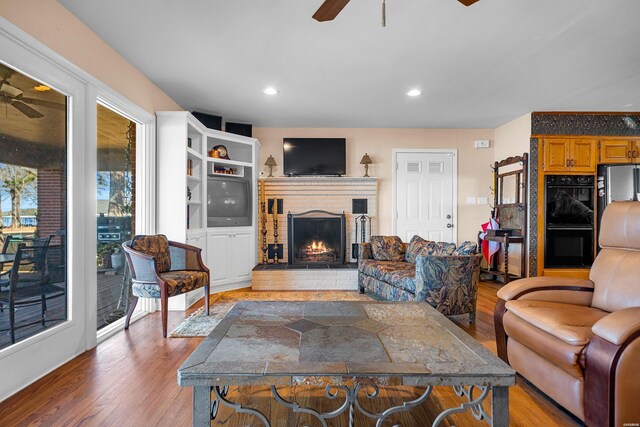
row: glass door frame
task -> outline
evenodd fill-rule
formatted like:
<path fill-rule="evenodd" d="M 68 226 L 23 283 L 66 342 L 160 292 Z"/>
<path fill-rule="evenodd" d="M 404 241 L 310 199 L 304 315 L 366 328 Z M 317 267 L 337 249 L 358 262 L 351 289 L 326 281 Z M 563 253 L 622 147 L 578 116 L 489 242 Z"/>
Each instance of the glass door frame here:
<path fill-rule="evenodd" d="M 137 230 L 144 233 L 155 233 L 155 116 L 107 86 L 4 18 L 0 17 L 0 49 L 2 62 L 28 76 L 50 86 L 68 97 L 67 134 L 67 260 L 68 314 L 67 321 L 1 350 L 0 355 L 0 370 L 3 374 L 3 380 L 0 384 L 0 402 L 6 398 L 85 351 L 97 346 L 96 300 L 97 290 L 95 264 L 97 235 L 96 204 L 97 132 L 96 103 L 100 100 L 141 124 L 137 152 L 139 171 L 137 184 L 140 190 Z M 142 308 L 145 312 L 156 310 L 155 301 L 142 301 Z"/>
<path fill-rule="evenodd" d="M 116 98 L 111 94 L 100 91 L 96 94 L 96 108 L 99 104 L 136 123 L 136 166 L 135 187 L 136 191 L 135 198 L 135 234 L 151 233 L 155 228 L 155 162 L 155 153 L 152 149 L 152 133 L 155 128 L 155 119 L 146 112 L 142 113 L 135 105 Z M 136 310 L 132 316 L 131 322 L 134 322 L 150 312 L 155 311 L 159 308 L 155 299 L 139 298 Z M 125 317 L 123 317 L 97 331 L 97 343 L 102 342 L 124 328 Z M 93 236 L 97 248 L 97 209 L 95 201 L 93 207 L 96 211 L 94 217 L 96 221 L 92 236 Z M 97 278 L 94 276 L 96 295 L 96 305 L 97 303 Z M 97 192 L 97 186 L 94 178 L 94 195 L 95 199 Z M 95 168 L 97 172 L 97 138 L 96 141 L 96 151 Z M 96 310 L 94 310 L 93 316 L 97 325 Z M 97 133 L 97 111 L 95 120 Z"/>

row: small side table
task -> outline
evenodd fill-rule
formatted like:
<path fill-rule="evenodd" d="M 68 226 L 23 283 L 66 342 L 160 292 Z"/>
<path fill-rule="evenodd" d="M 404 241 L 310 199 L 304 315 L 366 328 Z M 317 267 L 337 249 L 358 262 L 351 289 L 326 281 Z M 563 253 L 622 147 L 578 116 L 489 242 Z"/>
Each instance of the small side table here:
<path fill-rule="evenodd" d="M 504 255 L 504 271 L 499 270 L 498 257 L 494 256 L 489 266 L 485 269 L 481 269 L 480 272 L 491 276 L 496 280 L 501 277 L 504 284 L 508 283 L 512 280 L 516 280 L 525 277 L 526 269 L 526 245 L 523 236 L 515 235 L 498 235 L 490 236 L 486 235 L 484 240 L 492 242 L 499 242 Z M 521 244 L 520 259 L 520 275 L 517 275 L 509 273 L 509 258 L 510 244 Z M 481 246 L 482 240 L 479 236 L 478 239 L 479 246 Z"/>

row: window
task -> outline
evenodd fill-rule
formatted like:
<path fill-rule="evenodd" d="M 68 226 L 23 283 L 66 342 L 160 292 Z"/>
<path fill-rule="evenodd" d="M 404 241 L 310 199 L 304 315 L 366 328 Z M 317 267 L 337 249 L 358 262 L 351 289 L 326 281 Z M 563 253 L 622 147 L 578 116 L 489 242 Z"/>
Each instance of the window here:
<path fill-rule="evenodd" d="M 0 64 L 0 191 L 2 222 L 0 226 L 0 244 L 3 250 L 0 259 L 0 350 L 67 320 L 67 240 L 67 96 L 7 66 Z"/>

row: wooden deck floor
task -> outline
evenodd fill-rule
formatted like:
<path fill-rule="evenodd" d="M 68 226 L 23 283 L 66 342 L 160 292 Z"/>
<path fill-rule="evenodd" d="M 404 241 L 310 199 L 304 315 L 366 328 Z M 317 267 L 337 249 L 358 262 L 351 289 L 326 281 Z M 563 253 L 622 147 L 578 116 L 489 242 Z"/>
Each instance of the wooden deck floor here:
<path fill-rule="evenodd" d="M 176 370 L 184 360 L 201 342 L 202 338 L 161 338 L 160 313 L 154 313 L 133 324 L 129 330 L 116 335 L 96 348 L 83 354 L 0 404 L 0 426 L 40 425 L 57 426 L 186 426 L 191 424 L 192 390 L 176 386 Z M 578 421 L 521 378 L 518 378 L 517 385 L 510 390 L 510 413 L 512 426 L 580 426 Z M 230 398 L 235 399 L 241 393 L 241 402 L 255 406 L 272 418 L 273 426 L 317 426 L 318 422 L 303 415 L 297 415 L 272 403 L 266 388 L 256 387 L 231 388 Z M 473 325 L 468 324 L 465 316 L 455 319 L 456 323 L 494 353 L 495 345 L 492 314 L 496 299 L 497 284 L 484 282 L 480 286 L 477 322 Z M 428 402 L 404 414 L 394 416 L 383 425 L 388 426 L 430 426 L 435 414 L 442 408 L 459 404 L 459 400 L 447 387 L 437 391 Z M 328 410 L 328 405 L 321 389 L 307 389 L 299 387 L 284 389 L 285 398 L 293 392 L 298 402 Z M 371 409 L 381 409 L 383 405 L 396 404 L 416 395 L 422 389 L 410 388 L 391 388 L 384 391 Z M 232 414 L 230 410 L 223 408 L 212 426 L 252 426 L 260 424 L 252 417 Z M 469 426 L 486 425 L 475 420 L 468 414 L 450 416 L 443 425 Z M 170 312 L 169 317 L 170 330 L 184 319 L 184 313 Z M 333 426 L 347 426 L 348 418 L 344 413 L 339 419 L 329 423 Z M 355 425 L 372 426 L 373 422 L 358 415 Z M 190 314 L 197 306 L 185 314 Z"/>
<path fill-rule="evenodd" d="M 41 317 L 41 305 L 19 307 L 16 311 L 16 320 L 18 327 L 15 331 L 17 341 L 27 338 L 55 325 L 60 323 L 60 319 L 65 319 L 66 297 L 62 296 L 47 301 L 47 320 L 43 326 L 39 321 Z M 107 325 L 109 316 L 117 307 L 123 275 L 109 275 L 99 274 L 98 279 L 97 318 L 98 330 Z M 0 315 L 0 349 L 10 345 L 8 306 L 5 306 Z"/>

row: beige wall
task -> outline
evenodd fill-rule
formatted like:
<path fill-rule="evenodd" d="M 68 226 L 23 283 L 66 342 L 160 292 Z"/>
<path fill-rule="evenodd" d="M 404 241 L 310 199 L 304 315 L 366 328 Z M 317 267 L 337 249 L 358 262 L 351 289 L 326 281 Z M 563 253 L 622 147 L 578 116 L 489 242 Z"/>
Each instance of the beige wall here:
<path fill-rule="evenodd" d="M 62 56 L 150 113 L 160 110 L 181 110 L 182 108 L 119 54 L 65 8 L 55 0 L 0 0 L 0 15 L 43 43 Z"/>
<path fill-rule="evenodd" d="M 264 164 L 268 155 L 273 155 L 279 166 L 274 169 L 274 175 L 282 176 L 282 140 L 286 137 L 343 137 L 347 139 L 347 176 L 363 176 L 363 167 L 358 163 L 366 151 L 371 156 L 374 164 L 370 166 L 369 174 L 379 178 L 379 191 L 378 204 L 379 208 L 378 229 L 380 234 L 392 234 L 392 148 L 412 148 L 437 149 L 454 148 L 458 149 L 458 241 L 476 240 L 480 224 L 489 218 L 489 209 L 487 205 L 465 205 L 466 196 L 481 197 L 489 197 L 491 180 L 490 165 L 494 160 L 494 149 L 474 149 L 475 139 L 494 139 L 494 129 L 400 129 L 342 128 L 254 128 L 254 136 L 262 143 L 260 164 Z"/>
<path fill-rule="evenodd" d="M 521 155 L 529 150 L 531 131 L 531 112 L 495 129 L 495 145 L 494 153 L 496 162 L 511 156 Z"/>
<path fill-rule="evenodd" d="M 512 156 L 521 155 L 530 151 L 531 123 L 531 112 L 495 129 L 495 148 L 494 153 L 495 157 L 495 161 L 500 161 Z M 510 249 L 510 272 L 516 274 L 521 274 L 520 269 L 520 245 L 512 245 Z M 515 191 L 514 180 L 505 183 L 505 196 L 514 197 Z M 499 254 L 502 265 L 504 258 L 502 252 Z M 530 215 L 530 206 L 528 206 L 528 215 Z"/>

